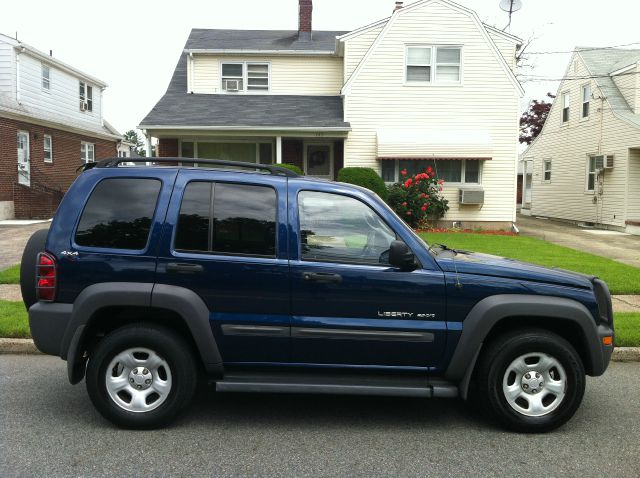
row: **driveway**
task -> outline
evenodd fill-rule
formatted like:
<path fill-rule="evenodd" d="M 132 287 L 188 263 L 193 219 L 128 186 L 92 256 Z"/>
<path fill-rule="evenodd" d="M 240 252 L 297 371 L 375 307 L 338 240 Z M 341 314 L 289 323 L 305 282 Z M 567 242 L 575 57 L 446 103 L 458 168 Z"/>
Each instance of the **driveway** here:
<path fill-rule="evenodd" d="M 28 240 L 34 232 L 41 229 L 50 227 L 50 222 L 27 225 L 14 225 L 8 226 L 0 225 L 0 271 L 20 262 L 23 250 Z"/>
<path fill-rule="evenodd" d="M 580 250 L 615 260 L 636 267 L 640 267 L 640 236 L 592 228 L 584 228 L 554 220 L 525 216 L 518 214 L 516 224 L 522 235 L 536 237 L 552 243 Z"/>
<path fill-rule="evenodd" d="M 87 398 L 84 383 L 74 387 L 67 383 L 65 364 L 58 358 L 42 356 L 0 356 L 0 476 L 15 476 L 383 476 L 530 476 L 637 477 L 640 473 L 640 371 L 637 363 L 612 363 L 605 376 L 588 380 L 584 403 L 571 422 L 557 431 L 546 435 L 521 435 L 504 431 L 469 411 L 458 400 L 433 400 L 331 396 L 235 394 L 216 394 L 208 389 L 202 390 L 188 412 L 171 428 L 154 431 L 128 431 L 116 429 L 100 417 Z"/>

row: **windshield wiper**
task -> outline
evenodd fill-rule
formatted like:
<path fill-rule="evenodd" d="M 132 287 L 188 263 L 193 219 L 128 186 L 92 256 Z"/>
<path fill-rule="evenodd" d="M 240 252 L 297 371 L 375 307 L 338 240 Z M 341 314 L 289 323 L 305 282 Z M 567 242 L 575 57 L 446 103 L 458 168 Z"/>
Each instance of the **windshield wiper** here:
<path fill-rule="evenodd" d="M 449 248 L 447 245 L 438 243 L 434 243 L 430 245 L 429 250 L 430 251 L 431 251 L 433 247 L 438 247 L 442 249 L 444 251 L 449 251 L 453 252 L 457 254 L 460 252 L 455 249 Z"/>

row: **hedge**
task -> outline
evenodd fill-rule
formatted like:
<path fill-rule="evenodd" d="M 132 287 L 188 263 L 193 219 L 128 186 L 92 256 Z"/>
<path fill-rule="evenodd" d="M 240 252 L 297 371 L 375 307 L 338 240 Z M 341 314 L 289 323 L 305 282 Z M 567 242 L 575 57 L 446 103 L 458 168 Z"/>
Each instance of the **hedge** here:
<path fill-rule="evenodd" d="M 338 181 L 351 184 L 362 186 L 376 193 L 381 199 L 386 200 L 387 198 L 387 189 L 383 180 L 376 171 L 370 168 L 362 167 L 347 167 L 340 170 L 338 176 Z"/>
<path fill-rule="evenodd" d="M 303 171 L 297 166 L 293 164 L 283 163 L 281 164 L 274 164 L 274 166 L 282 167 L 283 168 L 288 169 L 302 176 L 304 175 Z"/>

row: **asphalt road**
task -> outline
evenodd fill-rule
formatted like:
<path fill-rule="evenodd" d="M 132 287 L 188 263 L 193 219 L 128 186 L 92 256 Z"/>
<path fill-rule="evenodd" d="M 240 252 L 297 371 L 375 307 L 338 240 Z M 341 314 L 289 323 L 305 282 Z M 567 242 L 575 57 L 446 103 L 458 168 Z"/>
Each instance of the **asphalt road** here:
<path fill-rule="evenodd" d="M 614 362 L 603 378 L 589 379 L 584 404 L 570 423 L 554 433 L 533 436 L 504 432 L 483 418 L 470 413 L 459 401 L 384 398 L 230 394 L 216 394 L 205 387 L 189 410 L 172 428 L 148 432 L 120 431 L 104 421 L 92 407 L 83 384 L 73 387 L 67 383 L 65 363 L 50 356 L 0 356 L 0 476 L 249 476 L 555 476 L 640 476 L 640 364 Z"/>

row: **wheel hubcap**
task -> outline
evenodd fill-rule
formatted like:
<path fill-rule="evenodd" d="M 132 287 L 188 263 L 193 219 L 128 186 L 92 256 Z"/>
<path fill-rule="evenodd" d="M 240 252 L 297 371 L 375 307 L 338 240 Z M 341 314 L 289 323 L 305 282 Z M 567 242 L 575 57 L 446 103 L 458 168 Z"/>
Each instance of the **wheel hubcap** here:
<path fill-rule="evenodd" d="M 507 367 L 503 380 L 503 393 L 510 406 L 518 412 L 526 416 L 537 417 L 549 414 L 561 404 L 565 396 L 567 387 L 567 377 L 564 369 L 557 359 L 545 353 L 529 353 L 518 357 Z"/>
<path fill-rule="evenodd" d="M 110 363 L 106 371 L 106 389 L 110 398 L 121 408 L 130 412 L 147 412 L 158 408 L 167 398 L 171 390 L 172 382 L 171 371 L 167 362 L 154 351 L 146 348 L 130 348 L 116 355 Z"/>

